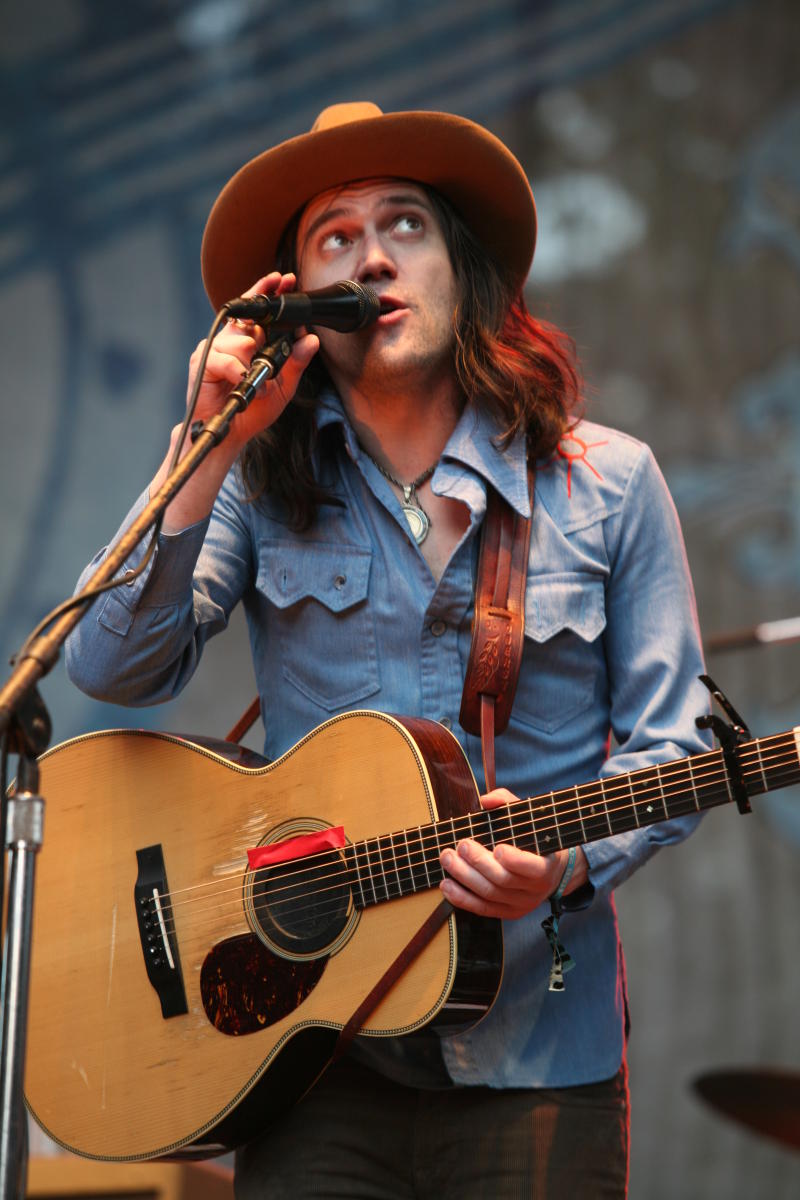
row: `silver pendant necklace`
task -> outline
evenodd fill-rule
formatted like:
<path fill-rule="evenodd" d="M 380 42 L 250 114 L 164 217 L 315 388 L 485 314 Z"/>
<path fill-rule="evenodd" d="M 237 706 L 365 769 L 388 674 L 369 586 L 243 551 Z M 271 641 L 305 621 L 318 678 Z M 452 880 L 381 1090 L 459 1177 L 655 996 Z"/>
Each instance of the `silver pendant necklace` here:
<path fill-rule="evenodd" d="M 421 545 L 429 531 L 431 523 L 429 516 L 422 507 L 417 496 L 417 489 L 432 476 L 438 464 L 439 459 L 412 481 L 407 484 L 397 479 L 392 475 L 362 447 L 363 452 L 377 468 L 383 476 L 402 491 L 404 499 L 401 508 L 417 545 Z"/>

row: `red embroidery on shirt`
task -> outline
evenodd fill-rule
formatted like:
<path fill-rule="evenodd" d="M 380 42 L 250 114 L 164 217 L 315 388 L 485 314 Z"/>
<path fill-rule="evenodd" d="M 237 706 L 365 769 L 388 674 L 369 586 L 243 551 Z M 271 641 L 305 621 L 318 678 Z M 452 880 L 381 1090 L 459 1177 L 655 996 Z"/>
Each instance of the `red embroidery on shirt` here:
<path fill-rule="evenodd" d="M 573 463 L 582 461 L 601 482 L 603 477 L 587 459 L 587 450 L 600 446 L 606 445 L 608 441 L 601 441 L 593 443 L 587 443 L 573 433 L 568 433 L 561 440 L 557 448 L 557 454 L 567 461 L 567 497 L 571 499 L 571 480 Z M 578 448 L 574 450 L 567 446 L 574 446 Z"/>

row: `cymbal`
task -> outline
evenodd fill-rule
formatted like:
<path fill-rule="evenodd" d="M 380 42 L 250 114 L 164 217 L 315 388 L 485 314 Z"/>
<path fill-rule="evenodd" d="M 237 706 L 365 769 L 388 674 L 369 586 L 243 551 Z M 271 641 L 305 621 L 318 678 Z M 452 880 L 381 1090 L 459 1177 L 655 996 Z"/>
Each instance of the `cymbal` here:
<path fill-rule="evenodd" d="M 693 1087 L 703 1100 L 724 1115 L 763 1135 L 795 1149 L 800 1149 L 800 1073 L 772 1068 L 752 1068 L 746 1069 L 712 1071 L 697 1077 L 693 1082 Z"/>

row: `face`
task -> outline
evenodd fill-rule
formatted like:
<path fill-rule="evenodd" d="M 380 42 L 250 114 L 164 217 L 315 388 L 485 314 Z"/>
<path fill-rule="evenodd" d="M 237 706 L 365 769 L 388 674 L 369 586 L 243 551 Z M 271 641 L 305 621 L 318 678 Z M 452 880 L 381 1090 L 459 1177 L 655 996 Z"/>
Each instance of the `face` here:
<path fill-rule="evenodd" d="M 299 223 L 297 239 L 298 287 L 306 292 L 347 278 L 372 287 L 382 299 L 382 313 L 376 323 L 353 335 L 318 329 L 323 355 L 336 384 L 377 390 L 401 382 L 408 388 L 453 372 L 453 317 L 458 297 L 456 281 L 440 225 L 423 188 L 407 181 L 387 179 L 350 184 L 316 196 L 306 208 Z"/>

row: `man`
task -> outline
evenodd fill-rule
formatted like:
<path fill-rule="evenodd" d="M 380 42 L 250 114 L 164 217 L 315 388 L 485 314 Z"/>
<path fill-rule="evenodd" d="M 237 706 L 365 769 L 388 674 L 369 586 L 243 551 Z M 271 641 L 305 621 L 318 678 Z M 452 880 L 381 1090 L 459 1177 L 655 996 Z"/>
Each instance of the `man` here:
<path fill-rule="evenodd" d="M 67 655 L 72 678 L 88 691 L 124 703 L 151 703 L 173 696 L 191 676 L 206 638 L 221 629 L 239 599 L 247 612 L 269 757 L 275 758 L 331 714 L 358 706 L 428 717 L 454 729 L 480 778 L 480 743 L 457 726 L 474 602 L 476 552 L 490 485 L 520 514 L 528 516 L 527 461 L 538 468 L 525 602 L 525 647 L 510 725 L 497 744 L 498 791 L 483 799 L 486 807 L 705 749 L 693 719 L 705 704 L 695 676 L 702 670 L 691 587 L 675 513 L 648 449 L 621 434 L 577 421 L 578 377 L 566 338 L 528 316 L 521 295 L 535 244 L 535 211 L 527 177 L 509 151 L 487 131 L 461 118 L 435 113 L 382 114 L 373 104 L 351 104 L 325 110 L 311 132 L 259 155 L 231 180 L 214 205 L 203 243 L 204 280 L 214 307 L 243 292 L 309 291 L 346 278 L 371 286 L 382 299 L 381 317 L 365 330 L 347 335 L 324 329 L 300 335 L 279 378 L 267 385 L 169 508 L 154 560 L 142 577 L 107 595 L 71 637 Z M 541 857 L 504 844 L 491 851 L 468 839 L 442 855 L 446 899 L 471 912 L 505 919 L 505 974 L 489 1016 L 468 1032 L 440 1039 L 363 1039 L 329 1071 L 301 1105 L 238 1155 L 239 1196 L 623 1196 L 627 1177 L 626 1003 L 612 890 L 661 845 L 687 835 L 692 823 L 683 819 Z M 196 415 L 215 413 L 264 338 L 250 323 L 231 322 L 210 348 Z M 540 926 L 557 889 L 565 895 L 561 934 L 578 966 L 562 993 L 547 990 L 551 950 Z"/>

